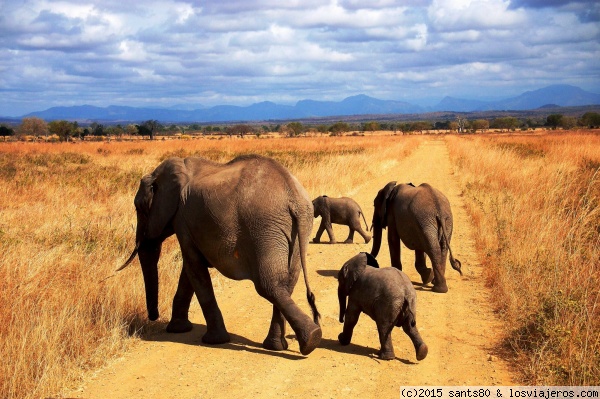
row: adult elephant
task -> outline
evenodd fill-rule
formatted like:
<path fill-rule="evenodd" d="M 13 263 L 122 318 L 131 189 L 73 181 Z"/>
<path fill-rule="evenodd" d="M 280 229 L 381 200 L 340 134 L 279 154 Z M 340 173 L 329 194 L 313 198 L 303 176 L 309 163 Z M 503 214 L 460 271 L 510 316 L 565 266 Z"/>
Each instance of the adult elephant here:
<path fill-rule="evenodd" d="M 227 343 L 230 339 L 215 297 L 208 268 L 213 267 L 229 278 L 237 280 L 247 279 L 252 280 L 258 293 L 273 304 L 273 314 L 269 331 L 263 345 L 265 349 L 284 350 L 288 347 L 285 337 L 285 319 L 289 322 L 297 337 L 302 355 L 308 354 L 318 346 L 322 335 L 314 295 L 310 290 L 306 269 L 306 251 L 313 224 L 313 210 L 311 200 L 299 181 L 277 162 L 265 157 L 249 155 L 236 158 L 224 165 L 201 158 L 171 158 L 164 161 L 151 173 L 142 178 L 134 201 L 137 215 L 136 246 L 129 259 L 119 270 L 124 269 L 138 254 L 144 278 L 149 319 L 158 319 L 158 275 L 157 266 L 163 240 L 175 233 L 182 251 L 183 267 L 173 302 L 172 318 L 166 330 L 170 332 L 184 332 L 192 329 L 188 316 L 189 307 L 194 292 L 199 300 L 207 325 L 207 333 L 201 338 L 205 344 Z M 313 319 L 306 315 L 290 298 L 299 276 L 301 266 L 303 272 Z"/>
<path fill-rule="evenodd" d="M 388 242 L 392 266 L 402 270 L 400 254 L 400 240 L 404 243 L 408 249 L 415 251 L 415 267 L 425 285 L 433 281 L 433 292 L 446 293 L 448 289 L 445 277 L 446 258 L 449 251 L 451 267 L 462 275 L 461 263 L 453 257 L 450 247 L 453 225 L 453 219 L 449 201 L 440 191 L 425 183 L 417 187 L 411 184 L 398 184 L 394 181 L 389 183 L 379 191 L 374 201 L 374 212 L 372 225 L 374 238 L 371 254 L 376 258 L 380 249 L 382 238 L 382 229 L 388 228 Z M 429 257 L 432 264 L 432 269 L 426 267 L 425 254 Z"/>

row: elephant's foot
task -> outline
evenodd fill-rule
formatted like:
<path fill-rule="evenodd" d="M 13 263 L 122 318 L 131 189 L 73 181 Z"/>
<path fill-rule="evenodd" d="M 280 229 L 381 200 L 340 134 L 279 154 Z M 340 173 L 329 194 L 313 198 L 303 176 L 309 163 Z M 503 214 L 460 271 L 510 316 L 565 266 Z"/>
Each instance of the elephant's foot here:
<path fill-rule="evenodd" d="M 428 353 L 428 348 L 426 344 L 424 343 L 422 343 L 419 347 L 416 352 L 416 357 L 418 361 L 425 359 Z"/>
<path fill-rule="evenodd" d="M 423 285 L 424 284 L 428 284 L 432 282 L 434 278 L 434 273 L 432 268 L 426 268 L 423 272 L 419 272 L 419 273 L 421 277 Z"/>
<path fill-rule="evenodd" d="M 167 333 L 183 333 L 191 331 L 193 327 L 192 323 L 187 319 L 175 318 L 173 318 L 169 323 L 166 328 Z"/>
<path fill-rule="evenodd" d="M 315 324 L 313 329 L 308 332 L 308 334 L 300 336 L 298 338 L 300 349 L 301 355 L 307 355 L 311 353 L 319 344 L 321 340 L 322 336 L 322 331 L 320 327 Z"/>
<path fill-rule="evenodd" d="M 337 241 L 334 239 L 333 239 L 329 241 L 329 244 L 337 244 Z"/>
<path fill-rule="evenodd" d="M 315 243 L 320 243 L 320 239 L 319 239 L 315 237 L 316 238 L 313 238 L 312 242 Z"/>
<path fill-rule="evenodd" d="M 343 242 L 346 244 L 351 244 L 353 243 L 353 239 L 347 239 Z"/>
<path fill-rule="evenodd" d="M 268 350 L 277 351 L 281 351 L 286 350 L 288 349 L 288 345 L 287 340 L 283 337 L 279 338 L 281 339 L 267 337 L 263 342 L 263 348 Z"/>
<path fill-rule="evenodd" d="M 386 351 L 380 350 L 379 355 L 380 359 L 385 360 L 391 360 L 395 359 L 395 354 L 393 350 L 389 351 Z"/>
<path fill-rule="evenodd" d="M 432 291 L 438 293 L 446 293 L 448 292 L 448 288 L 446 284 L 447 283 L 441 284 L 436 284 L 434 281 L 434 287 L 433 285 Z"/>
<path fill-rule="evenodd" d="M 345 346 L 350 344 L 351 340 L 350 338 L 345 337 L 343 333 L 340 333 L 338 336 L 338 341 L 339 341 L 341 345 Z"/>
<path fill-rule="evenodd" d="M 202 338 L 202 342 L 206 344 L 213 345 L 222 344 L 230 342 L 230 336 L 226 330 L 217 330 L 213 329 L 208 331 L 204 334 Z"/>

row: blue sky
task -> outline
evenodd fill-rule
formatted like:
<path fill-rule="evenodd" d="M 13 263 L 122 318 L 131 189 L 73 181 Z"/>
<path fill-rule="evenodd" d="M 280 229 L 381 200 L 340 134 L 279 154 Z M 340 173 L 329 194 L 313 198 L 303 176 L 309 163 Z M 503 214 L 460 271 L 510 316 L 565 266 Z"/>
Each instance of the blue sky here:
<path fill-rule="evenodd" d="M 445 96 L 476 99 L 505 98 L 553 84 L 572 84 L 600 94 L 600 3 L 596 0 L 400 0 L 300 0 L 135 1 L 99 0 L 94 1 L 0 0 L 0 116 L 17 116 L 55 106 L 84 105 L 172 106 L 182 104 L 193 108 L 221 104 L 246 105 L 266 100 L 289 105 L 303 99 L 336 100 L 361 93 L 382 99 L 399 100 L 424 105 L 436 103 Z"/>

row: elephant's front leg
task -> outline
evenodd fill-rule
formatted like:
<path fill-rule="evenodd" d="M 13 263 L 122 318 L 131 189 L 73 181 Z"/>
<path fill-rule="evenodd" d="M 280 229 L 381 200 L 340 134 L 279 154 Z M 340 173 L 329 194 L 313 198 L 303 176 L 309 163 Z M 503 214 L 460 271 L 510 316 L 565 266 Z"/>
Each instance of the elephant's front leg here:
<path fill-rule="evenodd" d="M 418 273 L 420 274 L 423 284 L 429 284 L 433 280 L 434 276 L 433 270 L 431 268 L 427 268 L 426 265 L 425 252 L 423 251 L 415 250 L 415 267 Z"/>
<path fill-rule="evenodd" d="M 390 255 L 391 266 L 396 268 L 402 271 L 401 256 L 401 252 L 400 237 L 398 233 L 394 224 L 391 224 L 388 228 L 388 244 Z"/>
<path fill-rule="evenodd" d="M 344 317 L 344 325 L 342 333 L 338 334 L 338 339 L 341 345 L 349 345 L 352 337 L 354 328 L 358 321 L 361 313 L 361 309 L 350 299 Z"/>
<path fill-rule="evenodd" d="M 392 340 L 392 332 L 394 325 L 394 320 L 379 320 L 376 322 L 378 331 L 381 347 L 379 355 L 382 360 L 390 360 L 395 359 L 395 355 Z"/>
<path fill-rule="evenodd" d="M 288 346 L 287 340 L 285 338 L 285 327 L 286 323 L 284 318 L 280 310 L 273 304 L 273 314 L 271 323 L 269 331 L 267 336 L 263 342 L 263 348 L 276 351 L 287 350 Z"/>
<path fill-rule="evenodd" d="M 193 287 L 201 307 L 207 326 L 207 331 L 202 338 L 202 342 L 209 344 L 222 344 L 230 341 L 229 335 L 226 329 L 222 315 L 217 303 L 206 261 L 201 254 L 191 253 L 191 251 L 187 251 L 183 254 L 184 262 L 184 269 Z"/>
<path fill-rule="evenodd" d="M 171 319 L 165 330 L 170 333 L 183 333 L 192 330 L 193 326 L 188 317 L 189 309 L 194 292 L 194 290 L 185 270 L 182 269 L 176 293 L 173 300 L 172 309 L 172 314 Z"/>
<path fill-rule="evenodd" d="M 325 224 L 324 219 L 322 219 L 316 234 L 312 241 L 315 243 L 320 243 L 320 240 L 322 235 L 325 230 Z"/>

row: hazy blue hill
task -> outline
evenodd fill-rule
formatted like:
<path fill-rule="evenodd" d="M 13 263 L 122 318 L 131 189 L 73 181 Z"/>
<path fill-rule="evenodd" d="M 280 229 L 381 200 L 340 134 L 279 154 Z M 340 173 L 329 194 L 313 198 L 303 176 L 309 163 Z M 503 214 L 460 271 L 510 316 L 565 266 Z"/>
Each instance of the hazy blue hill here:
<path fill-rule="evenodd" d="M 35 116 L 48 120 L 67 120 L 109 122 L 141 122 L 147 120 L 157 120 L 163 123 L 180 122 L 230 122 L 302 119 L 317 117 L 327 117 L 361 115 L 417 114 L 429 111 L 466 112 L 500 110 L 530 110 L 551 105 L 565 107 L 600 104 L 600 94 L 591 93 L 574 86 L 566 85 L 555 85 L 536 90 L 526 92 L 516 97 L 495 101 L 483 101 L 446 97 L 430 110 L 404 101 L 382 100 L 362 94 L 348 97 L 341 101 L 320 101 L 308 99 L 299 101 L 294 105 L 281 105 L 268 101 L 261 102 L 246 106 L 219 105 L 214 107 L 190 109 L 180 104 L 169 108 L 141 108 L 122 106 L 97 107 L 88 105 L 65 107 L 54 107 L 43 111 L 30 113 L 24 117 Z"/>
<path fill-rule="evenodd" d="M 532 91 L 528 91 L 516 97 L 490 103 L 485 110 L 525 110 L 538 108 L 548 104 L 555 104 L 563 107 L 570 106 L 578 106 L 596 104 L 600 104 L 600 95 L 582 90 L 581 88 L 569 85 L 554 85 Z"/>

